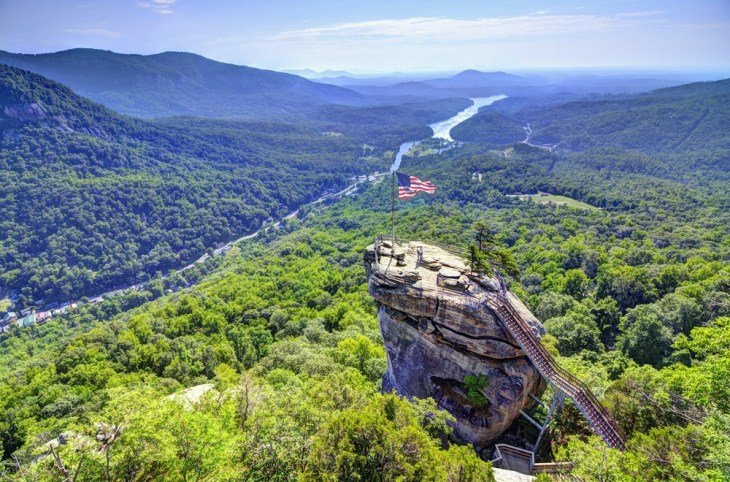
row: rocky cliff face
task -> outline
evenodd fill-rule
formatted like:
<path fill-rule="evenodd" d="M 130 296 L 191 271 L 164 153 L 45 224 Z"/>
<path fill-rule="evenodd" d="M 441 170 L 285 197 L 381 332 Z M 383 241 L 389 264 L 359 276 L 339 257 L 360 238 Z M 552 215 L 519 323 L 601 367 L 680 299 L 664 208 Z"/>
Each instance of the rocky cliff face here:
<path fill-rule="evenodd" d="M 439 248 L 415 242 L 392 248 L 387 241 L 376 253 L 372 244 L 366 251 L 365 260 L 370 292 L 379 306 L 378 317 L 388 357 L 388 366 L 384 381 L 384 390 L 394 390 L 403 396 L 433 397 L 441 407 L 452 413 L 457 419 L 454 434 L 459 439 L 483 447 L 495 441 L 519 415 L 519 411 L 534 404 L 530 394 L 540 394 L 545 388 L 544 381 L 496 316 L 486 307 L 485 300 L 499 289 L 498 280 L 470 275 L 462 260 Z M 511 303 L 523 316 L 538 334 L 544 333 L 541 324 L 514 295 L 507 294 Z M 476 387 L 483 397 L 474 392 L 475 384 L 464 381 L 470 376 L 481 375 L 485 377 Z"/>
<path fill-rule="evenodd" d="M 51 128 L 61 132 L 79 132 L 99 138 L 108 140 L 112 137 L 102 128 L 94 125 L 86 126 L 80 126 L 75 129 L 69 126 L 69 120 L 63 115 L 49 115 L 47 110 L 41 104 L 34 103 L 20 103 L 2 106 L 0 103 L 0 130 L 5 138 L 13 140 L 17 137 L 18 129 L 24 125 L 28 124 L 32 124 L 40 127 Z"/>

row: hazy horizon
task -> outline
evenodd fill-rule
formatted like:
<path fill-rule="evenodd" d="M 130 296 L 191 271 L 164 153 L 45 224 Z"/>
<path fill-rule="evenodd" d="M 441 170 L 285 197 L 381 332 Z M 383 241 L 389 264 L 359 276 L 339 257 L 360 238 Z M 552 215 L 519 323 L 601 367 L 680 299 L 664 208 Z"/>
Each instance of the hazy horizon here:
<path fill-rule="evenodd" d="M 72 0 L 23 2 L 19 0 L 0 0 L 0 49 L 20 53 L 45 53 L 77 48 L 92 48 L 145 55 L 168 51 L 186 51 L 224 62 L 276 70 L 342 70 L 361 75 L 454 73 L 465 69 L 523 71 L 593 71 L 608 70 L 685 73 L 730 71 L 730 4 L 722 0 L 704 0 L 688 5 L 684 2 L 649 0 L 605 2 L 587 5 L 573 0 L 556 5 L 541 0 L 516 4 L 500 1 L 481 4 L 460 0 L 446 5 L 440 2 L 424 2 L 416 9 L 401 2 L 372 1 L 366 6 L 345 4 L 324 0 L 261 3 L 218 0 L 203 3 L 190 0 L 102 1 L 92 3 Z"/>
<path fill-rule="evenodd" d="M 339 69 L 333 68 L 313 69 L 308 67 L 296 68 L 283 67 L 277 69 L 216 59 L 198 52 L 169 50 L 150 53 L 128 52 L 92 47 L 73 47 L 65 49 L 36 52 L 16 51 L 0 49 L 14 54 L 29 55 L 41 55 L 58 53 L 75 50 L 95 50 L 111 52 L 115 54 L 128 55 L 153 56 L 168 53 L 188 53 L 201 56 L 211 60 L 233 65 L 246 66 L 306 76 L 305 74 L 326 74 L 349 75 L 358 78 L 366 79 L 371 78 L 391 78 L 395 80 L 401 79 L 405 81 L 417 78 L 429 79 L 440 76 L 446 77 L 455 75 L 465 71 L 472 70 L 483 72 L 502 72 L 525 76 L 552 76 L 559 78 L 584 75 L 588 76 L 599 75 L 603 77 L 617 77 L 641 75 L 651 75 L 661 77 L 691 78 L 698 75 L 708 79 L 713 78 L 719 79 L 730 76 L 730 66 L 706 66 L 702 67 L 686 66 L 659 67 L 643 66 L 595 66 L 587 67 L 573 66 L 536 68 L 512 67 L 493 68 L 486 66 L 472 66 L 456 70 L 404 70 L 398 71 L 380 70 Z"/>

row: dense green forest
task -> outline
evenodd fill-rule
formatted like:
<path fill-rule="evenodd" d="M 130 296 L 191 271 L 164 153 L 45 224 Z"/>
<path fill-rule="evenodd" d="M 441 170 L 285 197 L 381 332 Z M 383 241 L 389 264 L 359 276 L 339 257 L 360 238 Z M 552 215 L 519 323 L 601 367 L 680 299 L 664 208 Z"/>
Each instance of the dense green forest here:
<path fill-rule="evenodd" d="M 525 133 L 521 125 L 508 116 L 498 110 L 486 108 L 482 108 L 478 115 L 456 126 L 451 130 L 451 134 L 454 139 L 464 141 L 503 145 L 518 142 L 525 138 Z"/>
<path fill-rule="evenodd" d="M 55 477 L 56 465 L 45 444 L 64 434 L 56 453 L 66 467 L 79 467 L 79 480 L 110 478 L 242 478 L 249 480 L 341 480 L 377 472 L 387 479 L 424 480 L 488 480 L 489 469 L 466 448 L 441 444 L 439 436 L 448 431 L 448 416 L 425 401 L 407 401 L 377 394 L 385 362 L 372 302 L 366 292 L 361 252 L 374 236 L 388 229 L 388 184 L 380 183 L 334 205 L 308 209 L 297 219 L 234 252 L 198 286 L 107 318 L 99 306 L 38 327 L 10 334 L 2 343 L 2 441 L 6 458 L 15 453 L 20 469 L 9 461 L 7 470 L 42 479 Z M 675 181 L 654 180 L 667 191 L 661 204 L 641 190 L 628 190 L 626 203 L 609 210 L 581 210 L 515 201 L 500 194 L 503 179 L 518 175 L 567 183 L 571 177 L 554 171 L 540 175 L 542 150 L 531 149 L 508 159 L 481 183 L 470 181 L 471 170 L 453 162 L 493 164 L 501 154 L 449 151 L 454 158 L 408 158 L 403 166 L 437 182 L 437 195 L 399 205 L 399 236 L 466 245 L 473 221 L 483 219 L 518 261 L 523 276 L 509 283 L 545 324 L 549 334 L 545 342 L 562 355 L 561 362 L 584 379 L 617 417 L 630 442 L 628 452 L 609 451 L 590 431 L 575 407 L 569 405 L 553 427 L 543 457 L 573 460 L 575 474 L 591 479 L 605 478 L 713 480 L 730 471 L 728 430 L 730 277 L 727 267 L 727 213 L 717 213 L 717 200 L 699 186 L 690 195 Z M 198 402 L 164 397 L 207 382 L 213 386 Z M 625 182 L 643 182 L 640 174 L 626 174 Z"/>
<path fill-rule="evenodd" d="M 390 225 L 390 184 L 361 184 L 356 196 L 303 209 L 297 217 L 187 274 L 190 280 L 161 279 L 141 291 L 87 306 L 44 324 L 0 334 L 0 423 L 1 477 L 25 480 L 326 480 L 493 481 L 492 469 L 469 447 L 449 443 L 450 417 L 430 400 L 410 400 L 379 392 L 386 360 L 373 303 L 366 290 L 362 250 Z M 483 142 L 404 159 L 402 170 L 437 184 L 437 194 L 398 204 L 398 237 L 447 243 L 466 252 L 476 220 L 488 224 L 496 241 L 515 258 L 521 274 L 506 281 L 546 326 L 544 342 L 566 367 L 584 380 L 615 416 L 628 440 L 625 452 L 605 448 L 570 402 L 550 429 L 540 459 L 573 461 L 573 475 L 588 480 L 722 480 L 730 477 L 730 204 L 722 118 L 707 116 L 681 148 L 647 149 L 627 143 L 585 145 L 580 151 L 550 151 L 521 144 L 505 146 L 475 125 L 471 127 Z M 136 243 L 180 229 L 194 240 L 200 235 L 187 211 L 238 196 L 254 196 L 263 217 L 279 214 L 316 194 L 282 191 L 278 175 L 297 176 L 312 190 L 344 185 L 347 176 L 386 166 L 393 140 L 419 132 L 418 120 L 459 109 L 459 101 L 401 107 L 403 114 L 380 107 L 322 109 L 322 118 L 298 125 L 184 118 L 145 122 L 120 117 L 38 77 L 8 68 L 3 71 L 0 99 L 19 99 L 3 105 L 22 106 L 3 128 L 2 204 L 3 224 L 33 239 L 16 250 L 17 235 L 0 238 L 4 264 L 60 252 L 47 260 L 71 267 L 95 259 L 84 240 L 106 230 Z M 539 191 L 571 197 L 601 209 L 579 209 L 517 200 L 507 194 Z M 104 272 L 133 245 L 105 247 L 102 235 L 93 274 Z M 135 236 L 126 234 L 125 213 L 138 213 Z M 38 274 L 38 293 L 63 283 Z M 29 273 L 32 264 L 3 265 L 2 273 Z M 518 422 L 510 431 L 531 440 L 531 426 Z M 168 224 L 176 205 L 188 227 Z M 125 198 L 158 202 L 130 210 Z M 728 106 L 722 94 L 709 105 L 719 113 Z M 32 237 L 40 228 L 60 230 L 52 238 Z M 677 102 L 674 94 L 658 91 L 655 102 Z M 374 157 L 361 158 L 363 142 L 375 146 Z M 159 243 L 157 265 L 172 251 Z M 642 112 L 661 118 L 665 111 L 648 106 Z M 232 207 L 237 216 L 250 205 L 240 202 Z"/>
<path fill-rule="evenodd" d="M 122 54 L 98 49 L 79 48 L 46 54 L 18 54 L 0 51 L 0 63 L 30 71 L 64 84 L 80 94 L 124 114 L 145 117 L 188 115 L 220 117 L 242 117 L 252 119 L 269 119 L 302 116 L 328 104 L 364 105 L 370 103 L 364 96 L 348 89 L 315 82 L 290 74 L 219 62 L 187 52 L 167 52 L 151 55 Z"/>
<path fill-rule="evenodd" d="M 703 150 L 714 155 L 721 153 L 727 159 L 730 142 L 725 134 L 730 121 L 730 80 L 682 85 L 634 95 L 603 96 L 599 98 L 553 104 L 549 102 L 520 97 L 507 100 L 505 104 L 483 109 L 480 114 L 468 120 L 454 130 L 455 140 L 504 143 L 503 135 L 517 136 L 517 127 L 530 123 L 533 130 L 532 142 L 539 144 L 556 144 L 558 148 L 572 151 L 603 147 L 613 147 L 637 150 L 646 153 L 678 152 Z M 499 131 L 494 126 L 501 126 Z"/>
<path fill-rule="evenodd" d="M 327 191 L 346 187 L 350 176 L 385 170 L 391 158 L 385 153 L 407 139 L 429 135 L 425 124 L 453 114 L 467 104 L 466 100 L 372 108 L 347 107 L 322 111 L 317 120 L 288 124 L 254 121 L 175 118 L 149 122 L 124 117 L 79 97 L 66 88 L 42 77 L 9 67 L 0 67 L 0 93 L 2 141 L 0 145 L 0 226 L 0 287 L 20 292 L 18 307 L 94 294 L 118 285 L 133 283 L 191 262 L 217 243 L 227 241 L 257 229 L 267 219 L 280 217 Z M 364 142 L 373 149 L 362 152 Z M 349 124 L 341 119 L 350 116 Z"/>

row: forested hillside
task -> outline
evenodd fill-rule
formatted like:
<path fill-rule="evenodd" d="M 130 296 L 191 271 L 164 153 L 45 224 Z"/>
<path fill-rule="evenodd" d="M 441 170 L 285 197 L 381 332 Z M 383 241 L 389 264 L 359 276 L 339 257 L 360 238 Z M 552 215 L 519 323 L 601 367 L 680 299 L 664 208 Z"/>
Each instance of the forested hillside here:
<path fill-rule="evenodd" d="M 447 101 L 430 106 L 416 104 L 391 108 L 390 119 L 370 114 L 361 116 L 359 107 L 334 115 L 323 111 L 319 120 L 292 124 L 176 118 L 152 123 L 125 117 L 73 94 L 69 89 L 37 75 L 0 65 L 0 186 L 0 213 L 0 287 L 20 292 L 17 308 L 96 293 L 118 285 L 132 283 L 190 262 L 219 242 L 230 240 L 259 228 L 266 219 L 277 218 L 318 197 L 324 191 L 345 187 L 350 176 L 385 170 L 391 159 L 386 152 L 409 138 L 426 136 L 428 122 L 451 115 L 463 107 L 465 101 Z M 363 158 L 363 142 L 372 148 Z M 349 113 L 353 120 L 347 124 L 341 119 Z"/>
<path fill-rule="evenodd" d="M 523 127 L 510 116 L 498 110 L 486 108 L 483 108 L 477 115 L 453 128 L 451 134 L 454 139 L 462 141 L 475 142 L 501 145 L 514 143 L 522 141 L 526 136 Z"/>
<path fill-rule="evenodd" d="M 52 478 L 57 469 L 44 444 L 64 433 L 56 452 L 66 467 L 79 467 L 80 480 L 117 477 L 181 479 L 193 473 L 219 480 L 342 480 L 362 475 L 407 480 L 490 480 L 490 470 L 468 447 L 441 446 L 436 437 L 448 431 L 448 416 L 426 401 L 408 401 L 377 393 L 385 361 L 372 302 L 366 292 L 361 253 L 374 236 L 389 229 L 389 185 L 384 181 L 334 205 L 310 209 L 284 227 L 231 252 L 221 267 L 197 286 L 118 315 L 109 315 L 124 299 L 112 300 L 29 330 L 16 330 L 1 341 L 0 431 L 6 458 L 12 456 L 27 477 Z M 590 431 L 575 407 L 568 405 L 550 432 L 541 458 L 574 461 L 574 475 L 587 478 L 717 480 L 730 473 L 728 429 L 730 277 L 728 270 L 728 212 L 718 210 L 728 199 L 699 184 L 690 186 L 637 173 L 612 172 L 612 180 L 579 169 L 570 158 L 553 158 L 540 149 L 526 147 L 508 155 L 476 146 L 405 160 L 403 169 L 436 182 L 437 195 L 398 204 L 398 236 L 467 246 L 473 221 L 482 219 L 518 262 L 522 276 L 507 281 L 544 323 L 549 333 L 544 342 L 602 398 L 629 438 L 627 452 L 608 450 Z M 585 193 L 604 191 L 611 209 L 583 210 L 518 201 L 501 194 L 504 189 L 525 189 L 532 185 L 571 186 L 576 166 Z M 515 432 L 529 441 L 534 435 L 527 425 L 516 424 Z M 489 172 L 482 183 L 470 178 L 475 168 Z M 181 390 L 209 382 L 191 393 Z"/>
<path fill-rule="evenodd" d="M 13 327 L 0 337 L 0 438 L 3 478 L 53 481 L 65 473 L 77 480 L 408 480 L 491 481 L 492 469 L 471 448 L 448 442 L 450 416 L 429 400 L 409 400 L 380 392 L 385 359 L 373 302 L 367 293 L 361 255 L 376 235 L 389 232 L 391 183 L 361 184 L 355 196 L 303 209 L 298 216 L 202 266 L 146 285 L 143 290 L 89 305 L 30 328 Z M 538 458 L 573 461 L 573 476 L 591 480 L 722 480 L 730 476 L 730 271 L 730 196 L 723 116 L 707 115 L 681 147 L 636 145 L 633 131 L 603 129 L 610 110 L 622 120 L 627 103 L 653 120 L 666 112 L 727 111 L 724 83 L 649 93 L 641 106 L 641 96 L 576 105 L 575 119 L 597 119 L 595 138 L 567 125 L 572 104 L 534 110 L 542 113 L 566 110 L 565 132 L 580 134 L 580 143 L 551 150 L 491 137 L 518 131 L 493 128 L 514 121 L 513 112 L 484 110 L 470 128 L 480 141 L 404 158 L 401 170 L 436 183 L 436 194 L 398 203 L 398 237 L 446 243 L 467 253 L 475 221 L 485 221 L 496 243 L 513 256 L 520 271 L 506 281 L 546 326 L 546 346 L 602 400 L 628 438 L 625 453 L 605 448 L 570 402 L 550 430 Z M 154 277 L 155 271 L 180 266 L 218 240 L 228 239 L 348 181 L 348 176 L 386 168 L 399 141 L 427 136 L 426 124 L 464 108 L 463 99 L 388 107 L 321 107 L 313 120 L 291 124 L 184 117 L 146 122 L 115 114 L 40 76 L 3 66 L 0 72 L 0 103 L 2 110 L 0 271 L 5 285 L 21 290 L 20 303 L 63 297 L 89 287 Z M 583 202 L 576 208 L 507 196 L 542 191 Z M 529 443 L 537 435 L 528 423 L 516 423 L 507 434 L 511 443 Z"/>
<path fill-rule="evenodd" d="M 558 149 L 575 151 L 604 146 L 638 150 L 645 153 L 666 153 L 703 150 L 716 155 L 721 149 L 726 155 L 730 145 L 725 133 L 730 123 L 730 80 L 683 85 L 630 96 L 605 96 L 600 100 L 586 100 L 563 103 L 555 106 L 532 105 L 525 99 L 517 99 L 513 102 L 519 107 L 508 112 L 496 112 L 500 108 L 486 108 L 479 114 L 456 128 L 454 134 L 458 140 L 500 143 L 504 140 L 500 133 L 490 131 L 496 119 L 504 132 L 516 132 L 516 128 L 529 123 L 533 131 L 531 142 L 539 144 L 556 145 Z"/>
<path fill-rule="evenodd" d="M 54 53 L 33 55 L 0 51 L 0 63 L 31 71 L 69 86 L 77 93 L 125 114 L 143 117 L 186 115 L 238 117 L 271 119 L 304 114 L 329 103 L 339 103 L 355 105 L 366 103 L 364 96 L 345 88 L 313 82 L 294 75 L 218 62 L 194 54 L 182 52 L 168 52 L 152 55 L 132 55 L 92 49 L 74 49 Z"/>

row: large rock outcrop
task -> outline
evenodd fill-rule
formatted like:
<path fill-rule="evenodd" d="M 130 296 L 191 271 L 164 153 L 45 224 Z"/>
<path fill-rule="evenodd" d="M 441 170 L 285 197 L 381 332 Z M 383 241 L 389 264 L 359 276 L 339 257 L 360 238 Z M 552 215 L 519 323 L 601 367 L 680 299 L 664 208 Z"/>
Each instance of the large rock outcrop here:
<path fill-rule="evenodd" d="M 373 244 L 365 252 L 365 262 L 370 293 L 378 304 L 378 318 L 387 353 L 388 365 L 383 384 L 385 390 L 391 390 L 408 397 L 433 397 L 441 407 L 453 414 L 457 419 L 454 436 L 483 448 L 495 441 L 519 415 L 519 411 L 534 404 L 531 394 L 539 395 L 545 389 L 545 382 L 511 335 L 486 305 L 486 299 L 500 289 L 498 280 L 471 274 L 460 257 L 434 246 L 413 242 L 393 247 L 386 241 L 379 245 L 377 256 Z M 544 332 L 539 322 L 514 295 L 507 293 L 508 300 L 539 336 Z M 468 395 L 465 380 L 470 375 L 484 375 L 487 380 L 486 386 L 478 385 L 487 402 Z"/>

